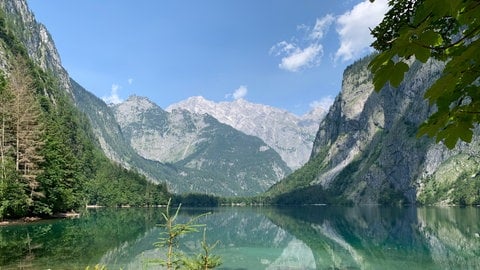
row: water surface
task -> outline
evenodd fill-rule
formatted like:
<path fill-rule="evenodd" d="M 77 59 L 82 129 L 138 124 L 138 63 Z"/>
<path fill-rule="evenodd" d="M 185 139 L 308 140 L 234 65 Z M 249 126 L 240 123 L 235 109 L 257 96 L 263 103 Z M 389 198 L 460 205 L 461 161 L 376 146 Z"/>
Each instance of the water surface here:
<path fill-rule="evenodd" d="M 480 209 L 476 207 L 461 208 L 457 207 L 441 208 L 434 207 L 416 208 L 395 208 L 375 206 L 354 207 L 313 206 L 285 208 L 248 208 L 182 209 L 180 221 L 185 221 L 190 217 L 209 211 L 213 213 L 198 220 L 206 225 L 208 242 L 220 241 L 213 253 L 222 256 L 223 264 L 219 269 L 409 269 L 480 269 Z M 0 227 L 0 269 L 85 269 L 86 265 L 104 264 L 110 269 L 161 269 L 147 264 L 150 259 L 162 256 L 162 251 L 153 247 L 163 229 L 155 225 L 162 221 L 161 212 L 165 209 L 102 209 L 88 211 L 79 219 L 46 221 L 34 224 Z M 194 253 L 200 249 L 199 241 L 202 237 L 201 232 L 181 238 L 180 248 L 184 251 Z"/>

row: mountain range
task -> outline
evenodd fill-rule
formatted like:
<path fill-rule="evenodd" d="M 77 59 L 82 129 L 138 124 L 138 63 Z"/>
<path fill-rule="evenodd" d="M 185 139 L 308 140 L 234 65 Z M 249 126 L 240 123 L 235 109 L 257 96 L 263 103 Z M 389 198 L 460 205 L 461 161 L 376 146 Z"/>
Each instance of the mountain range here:
<path fill-rule="evenodd" d="M 257 137 L 247 135 L 229 126 L 220 123 L 211 116 L 193 114 L 187 111 L 167 112 L 145 99 L 134 98 L 116 107 L 111 107 L 85 89 L 71 78 L 62 65 L 54 43 L 47 29 L 36 21 L 25 1 L 6 0 L 0 3 L 8 24 L 13 30 L 6 41 L 16 46 L 13 42 L 18 38 L 19 43 L 18 47 L 24 46 L 28 57 L 45 72 L 52 75 L 50 81 L 55 84 L 88 119 L 89 127 L 83 130 L 88 133 L 92 132 L 95 138 L 88 138 L 102 150 L 107 157 L 124 168 L 134 170 L 144 175 L 152 182 L 167 184 L 169 190 L 179 193 L 189 192 L 227 196 L 254 195 L 259 194 L 292 171 L 274 150 Z M 122 113 L 127 107 L 133 110 L 131 115 Z M 128 122 L 131 117 L 137 117 L 138 123 Z M 137 145 L 143 138 L 147 144 L 143 146 Z M 159 151 L 144 151 L 163 149 L 164 156 L 159 155 Z M 162 135 L 148 137 L 151 132 Z M 171 151 L 181 149 L 182 153 Z M 47 97 L 55 101 L 55 96 Z M 152 107 L 144 108 L 145 103 Z M 143 135 L 137 137 L 137 131 Z M 132 113 L 138 109 L 139 114 Z M 44 89 L 45 95 L 50 94 Z"/>
<path fill-rule="evenodd" d="M 297 169 L 307 162 L 310 156 L 316 132 L 321 119 L 325 116 L 326 112 L 324 108 L 318 107 L 303 116 L 298 116 L 285 110 L 264 105 L 252 103 L 242 99 L 238 99 L 231 102 L 215 102 L 207 100 L 199 95 L 169 106 L 166 110 L 171 111 L 178 109 L 187 110 L 194 113 L 205 114 L 211 115 L 221 122 L 231 126 L 249 135 L 255 136 L 260 138 L 278 153 L 291 169 Z"/>
<path fill-rule="evenodd" d="M 189 192 L 227 196 L 258 195 L 268 189 L 263 197 L 275 203 L 344 203 L 379 204 L 403 203 L 442 204 L 480 204 L 480 144 L 478 127 L 470 144 L 460 142 L 452 151 L 428 137 L 417 138 L 418 127 L 436 109 L 423 99 L 425 89 L 440 75 L 445 64 L 433 61 L 422 64 L 414 62 L 403 83 L 397 89 L 387 86 L 378 93 L 373 90 L 372 77 L 368 65 L 372 56 L 360 60 L 345 69 L 341 91 L 328 112 L 318 109 L 304 116 L 297 116 L 286 111 L 240 99 L 230 102 L 213 102 L 200 97 L 194 97 L 170 106 L 164 110 L 146 98 L 133 96 L 121 104 L 110 106 L 75 82 L 63 67 L 53 41 L 46 28 L 37 22 L 24 0 L 1 0 L 1 20 L 0 65 L 7 78 L 18 58 L 28 58 L 29 72 L 35 75 L 37 101 L 48 121 L 46 155 L 48 163 L 40 187 L 46 190 L 58 188 L 58 192 L 46 198 L 77 196 L 77 205 L 81 196 L 73 193 L 85 186 L 89 177 L 99 175 L 110 180 L 108 188 L 113 189 L 126 183 L 105 172 L 93 163 L 106 157 L 119 166 L 141 173 L 152 182 L 166 184 L 171 191 L 182 193 Z M 60 182 L 49 187 L 52 178 Z M 2 117 L 10 117 L 9 112 L 2 111 Z M 102 151 L 102 156 L 96 152 L 95 147 Z M 85 170 L 77 174 L 75 168 Z M 59 209 L 69 207 L 66 202 Z M 67 154 L 58 155 L 61 149 Z"/>
<path fill-rule="evenodd" d="M 86 114 L 90 120 L 95 134 L 102 149 L 108 157 L 128 168 L 133 168 L 148 177 L 151 181 L 167 183 L 169 190 L 178 193 L 198 193 L 228 196 L 242 196 L 259 194 L 291 172 L 278 154 L 257 137 L 249 136 L 229 126 L 219 122 L 211 116 L 194 114 L 184 110 L 177 110 L 168 113 L 146 98 L 133 96 L 124 102 L 111 107 L 73 81 L 73 91 L 78 108 Z"/>
<path fill-rule="evenodd" d="M 165 111 L 147 98 L 133 96 L 124 102 L 112 107 L 116 119 L 119 124 L 125 138 L 137 153 L 146 159 L 168 164 L 177 168 L 177 178 L 180 183 L 169 181 L 170 185 L 174 191 L 183 193 L 192 191 L 227 196 L 254 195 L 265 190 L 288 174 L 290 170 L 277 153 L 257 137 L 247 135 L 225 124 L 220 123 L 213 117 L 207 114 L 197 114 L 184 110 L 176 109 L 169 112 Z"/>

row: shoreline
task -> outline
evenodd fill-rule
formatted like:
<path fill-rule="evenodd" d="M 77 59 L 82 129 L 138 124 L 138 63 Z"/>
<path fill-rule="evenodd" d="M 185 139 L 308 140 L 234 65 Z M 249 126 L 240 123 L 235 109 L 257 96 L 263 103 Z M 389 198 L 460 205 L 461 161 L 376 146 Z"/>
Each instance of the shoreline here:
<path fill-rule="evenodd" d="M 25 217 L 17 219 L 8 219 L 1 221 L 0 222 L 0 227 L 8 226 L 13 225 L 24 225 L 33 223 L 37 223 L 42 221 L 58 219 L 75 218 L 79 218 L 81 214 L 74 212 L 69 212 L 65 213 L 61 213 L 55 214 L 51 216 L 45 217 Z"/>
<path fill-rule="evenodd" d="M 35 217 L 23 217 L 25 218 L 15 219 L 9 219 L 1 221 L 0 222 L 0 227 L 12 225 L 21 225 L 33 223 L 45 220 L 45 218 Z"/>

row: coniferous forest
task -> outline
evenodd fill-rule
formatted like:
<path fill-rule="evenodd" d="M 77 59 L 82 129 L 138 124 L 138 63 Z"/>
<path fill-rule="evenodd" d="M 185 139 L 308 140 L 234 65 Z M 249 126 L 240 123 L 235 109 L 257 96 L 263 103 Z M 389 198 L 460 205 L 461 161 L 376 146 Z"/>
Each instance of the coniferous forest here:
<path fill-rule="evenodd" d="M 12 32 L 4 15 L 0 13 L 0 46 L 4 47 L 7 66 L 3 67 L 0 78 L 0 219 L 9 219 L 30 216 L 47 216 L 76 209 L 87 204 L 98 204 L 106 206 L 134 205 L 139 206 L 164 203 L 169 196 L 166 186 L 153 184 L 137 172 L 125 169 L 109 160 L 101 151 L 86 117 L 75 108 L 71 97 L 66 91 L 62 90 L 54 76 L 45 72 L 30 60 L 25 48 Z"/>

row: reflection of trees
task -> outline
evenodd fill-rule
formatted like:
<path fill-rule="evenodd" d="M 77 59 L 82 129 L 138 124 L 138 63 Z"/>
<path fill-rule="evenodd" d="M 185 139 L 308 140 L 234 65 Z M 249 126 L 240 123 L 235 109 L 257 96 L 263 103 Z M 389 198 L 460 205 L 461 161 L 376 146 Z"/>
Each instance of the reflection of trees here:
<path fill-rule="evenodd" d="M 276 224 L 309 246 L 312 250 L 316 260 L 317 268 L 336 268 L 373 269 L 381 265 L 383 269 L 403 269 L 409 267 L 413 269 L 424 266 L 454 269 L 460 269 L 464 265 L 468 265 L 467 269 L 480 269 L 479 257 L 480 247 L 480 239 L 474 237 L 472 230 L 479 232 L 479 218 L 478 209 L 470 208 L 469 212 L 462 212 L 457 209 L 420 209 L 417 214 L 417 208 L 386 208 L 378 206 L 352 207 L 327 207 L 306 207 L 283 209 L 266 212 L 267 216 Z"/>
<path fill-rule="evenodd" d="M 480 209 L 471 207 L 466 208 L 420 208 L 418 211 L 419 229 L 430 249 L 432 258 L 436 264 L 441 265 L 446 269 L 460 269 L 459 266 L 463 269 L 480 269 L 480 237 L 477 235 L 480 234 Z"/>
<path fill-rule="evenodd" d="M 231 262 L 223 267 L 239 266 L 248 269 L 263 269 L 269 265 L 274 269 L 288 259 L 305 252 L 294 252 L 301 249 L 312 252 L 317 269 L 398 269 L 406 270 L 421 269 L 480 269 L 480 236 L 480 208 L 389 208 L 377 206 L 361 207 L 326 207 L 272 208 L 217 208 L 213 214 L 199 220 L 207 226 L 207 239 L 213 241 L 220 240 L 220 246 L 213 251 Z M 139 269 L 146 258 L 158 256 L 158 251 L 153 252 L 153 243 L 158 240 L 160 228 L 154 226 L 161 221 L 160 214 L 162 209 L 104 209 L 90 212 L 80 219 L 55 221 L 32 225 L 0 227 L 0 267 L 18 265 L 20 261 L 26 265 L 23 269 L 46 269 L 54 263 L 57 268 L 78 269 L 101 262 L 109 265 L 111 269 Z M 201 233 L 182 238 L 182 249 L 193 252 L 197 250 Z M 201 214 L 204 210 L 185 208 L 184 217 Z"/>
<path fill-rule="evenodd" d="M 160 221 L 159 211 L 144 209 L 103 209 L 99 211 L 93 211 L 80 219 L 65 220 L 20 226 L 13 226 L 0 228 L 0 267 L 28 262 L 31 257 L 29 265 L 21 269 L 46 269 L 53 265 L 57 268 L 66 269 L 85 269 L 85 265 L 94 265 L 99 262 L 102 254 L 122 244 L 135 239 Z"/>

